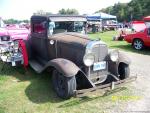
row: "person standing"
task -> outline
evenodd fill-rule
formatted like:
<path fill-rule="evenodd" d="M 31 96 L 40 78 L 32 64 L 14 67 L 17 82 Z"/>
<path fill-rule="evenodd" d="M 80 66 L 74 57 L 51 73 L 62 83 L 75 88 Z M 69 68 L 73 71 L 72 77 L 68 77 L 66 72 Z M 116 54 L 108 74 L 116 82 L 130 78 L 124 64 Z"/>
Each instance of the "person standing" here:
<path fill-rule="evenodd" d="M 53 30 L 55 27 L 55 23 L 53 22 L 49 22 L 49 35 L 52 35 L 53 34 Z"/>

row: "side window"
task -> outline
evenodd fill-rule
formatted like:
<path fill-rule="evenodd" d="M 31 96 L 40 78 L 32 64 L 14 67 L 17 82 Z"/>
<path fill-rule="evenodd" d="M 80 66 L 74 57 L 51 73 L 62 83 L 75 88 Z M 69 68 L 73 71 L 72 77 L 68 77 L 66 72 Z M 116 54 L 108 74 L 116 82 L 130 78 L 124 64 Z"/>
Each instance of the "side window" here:
<path fill-rule="evenodd" d="M 84 27 L 84 23 L 82 22 L 74 22 L 74 30 L 75 32 L 79 32 L 83 31 Z"/>
<path fill-rule="evenodd" d="M 37 22 L 33 23 L 33 33 L 40 33 L 41 34 L 46 33 L 46 21 L 41 21 L 43 22 Z"/>
<path fill-rule="evenodd" d="M 66 22 L 55 22 L 54 34 L 66 32 L 67 30 L 67 26 Z"/>

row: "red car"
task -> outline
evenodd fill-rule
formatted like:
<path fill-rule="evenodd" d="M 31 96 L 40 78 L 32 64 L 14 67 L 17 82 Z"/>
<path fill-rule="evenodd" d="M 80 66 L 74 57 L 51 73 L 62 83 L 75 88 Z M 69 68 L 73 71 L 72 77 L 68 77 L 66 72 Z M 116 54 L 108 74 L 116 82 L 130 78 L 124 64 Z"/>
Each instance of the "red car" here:
<path fill-rule="evenodd" d="M 135 32 L 130 34 L 126 34 L 124 37 L 124 40 L 128 42 L 128 43 L 132 43 L 132 46 L 137 50 L 142 50 L 145 46 L 150 47 L 150 27 L 149 27 L 146 25 L 144 24 L 147 24 L 145 20 L 144 19 L 145 23 L 143 21 L 143 24 L 140 22 L 141 23 L 136 23 L 136 27 L 139 29 L 134 31 L 137 31 Z M 145 25 L 145 29 L 144 26 L 142 26 Z M 144 29 L 141 29 L 142 28 Z"/>

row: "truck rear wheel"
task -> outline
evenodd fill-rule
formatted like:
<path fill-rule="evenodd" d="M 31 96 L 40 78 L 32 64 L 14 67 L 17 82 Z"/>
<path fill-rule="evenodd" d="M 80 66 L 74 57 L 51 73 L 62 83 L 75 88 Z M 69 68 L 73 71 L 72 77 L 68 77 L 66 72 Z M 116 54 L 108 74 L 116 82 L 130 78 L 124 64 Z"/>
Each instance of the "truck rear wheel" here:
<path fill-rule="evenodd" d="M 67 99 L 73 96 L 74 94 L 74 90 L 76 90 L 76 80 L 75 76 L 69 77 L 67 77 L 61 73 L 56 70 L 54 70 L 53 73 L 52 81 L 53 85 L 53 87 L 56 93 L 60 98 Z"/>

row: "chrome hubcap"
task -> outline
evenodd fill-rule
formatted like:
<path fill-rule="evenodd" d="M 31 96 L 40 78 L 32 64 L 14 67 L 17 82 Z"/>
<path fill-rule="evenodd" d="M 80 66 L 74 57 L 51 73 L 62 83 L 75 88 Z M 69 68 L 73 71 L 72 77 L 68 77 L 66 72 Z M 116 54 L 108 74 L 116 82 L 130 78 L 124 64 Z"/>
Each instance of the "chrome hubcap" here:
<path fill-rule="evenodd" d="M 134 45 L 135 49 L 139 50 L 142 49 L 143 44 L 142 43 L 141 41 L 137 40 L 134 42 Z"/>

